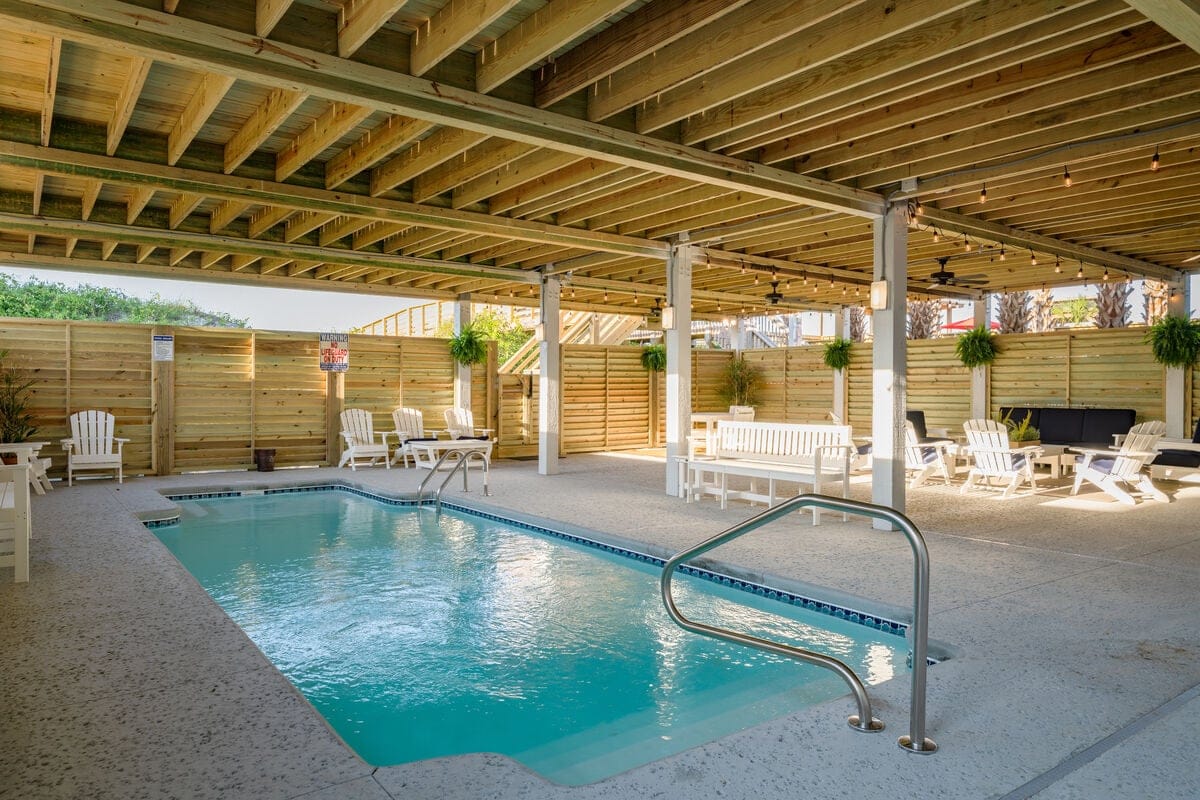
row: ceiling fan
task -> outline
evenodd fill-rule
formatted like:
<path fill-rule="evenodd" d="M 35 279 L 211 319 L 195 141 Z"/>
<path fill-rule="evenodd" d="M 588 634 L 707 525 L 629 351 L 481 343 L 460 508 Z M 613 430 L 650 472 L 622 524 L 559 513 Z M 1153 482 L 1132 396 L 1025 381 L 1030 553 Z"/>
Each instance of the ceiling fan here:
<path fill-rule="evenodd" d="M 985 284 L 986 273 L 975 273 L 964 275 L 959 275 L 946 269 L 951 256 L 943 256 L 935 259 L 939 265 L 939 269 L 930 275 L 930 283 L 927 288 L 934 288 L 950 286 L 964 287 L 981 286 Z"/>

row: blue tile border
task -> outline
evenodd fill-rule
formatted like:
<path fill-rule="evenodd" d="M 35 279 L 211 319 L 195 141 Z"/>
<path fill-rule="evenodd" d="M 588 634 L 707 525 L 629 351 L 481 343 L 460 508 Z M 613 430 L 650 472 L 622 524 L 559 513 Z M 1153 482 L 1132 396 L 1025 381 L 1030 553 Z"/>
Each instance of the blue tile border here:
<path fill-rule="evenodd" d="M 766 586 L 699 567 L 682 565 L 678 568 L 681 573 L 725 586 L 871 628 L 890 635 L 905 636 L 908 624 Z M 171 501 L 215 499 L 284 494 L 341 491 L 396 507 L 415 507 L 420 505 L 416 500 L 392 498 L 351 486 L 333 483 L 306 486 L 186 493 L 165 495 Z M 443 501 L 442 507 L 483 519 L 499 522 L 524 530 L 564 540 L 660 567 L 665 566 L 666 560 L 659 557 L 533 524 L 510 519 L 503 516 Z M 169 519 L 143 522 L 147 528 L 166 527 L 180 523 L 179 516 Z M 928 663 L 937 663 L 933 658 Z"/>

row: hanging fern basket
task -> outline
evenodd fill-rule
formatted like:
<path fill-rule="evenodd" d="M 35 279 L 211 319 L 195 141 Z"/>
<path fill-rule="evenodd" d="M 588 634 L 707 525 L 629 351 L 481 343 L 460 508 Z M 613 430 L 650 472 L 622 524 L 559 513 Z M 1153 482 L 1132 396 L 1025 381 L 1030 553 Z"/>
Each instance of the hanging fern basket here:
<path fill-rule="evenodd" d="M 957 356 L 963 365 L 969 368 L 973 368 L 993 363 L 998 353 L 993 335 L 984 327 L 980 326 L 961 335 L 956 343 L 955 350 Z"/>
<path fill-rule="evenodd" d="M 663 372 L 666 368 L 666 351 L 664 345 L 659 344 L 644 346 L 641 356 L 641 364 L 644 369 L 651 372 Z"/>
<path fill-rule="evenodd" d="M 1172 315 L 1168 315 L 1151 325 L 1144 340 L 1150 345 L 1154 359 L 1165 366 L 1183 368 L 1193 365 L 1200 354 L 1200 321 Z"/>
<path fill-rule="evenodd" d="M 458 363 L 465 366 L 477 364 L 485 360 L 487 353 L 486 340 L 474 326 L 468 325 L 449 340 L 449 350 L 451 357 Z"/>
<path fill-rule="evenodd" d="M 823 361 L 826 366 L 835 370 L 844 370 L 851 364 L 851 349 L 853 342 L 849 339 L 838 337 L 824 345 Z"/>

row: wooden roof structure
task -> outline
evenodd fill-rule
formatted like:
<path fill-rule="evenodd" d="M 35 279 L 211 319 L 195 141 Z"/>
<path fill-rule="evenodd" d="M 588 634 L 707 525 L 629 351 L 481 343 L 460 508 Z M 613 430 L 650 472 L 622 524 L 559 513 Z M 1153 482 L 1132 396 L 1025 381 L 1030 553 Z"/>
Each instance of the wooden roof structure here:
<path fill-rule="evenodd" d="M 955 296 L 1131 277 L 1178 280 L 1200 261 L 1200 9 L 1194 0 L 167 0 L 0 0 L 0 263 L 447 299 L 466 293 L 483 302 L 535 304 L 542 273 L 564 274 L 563 307 L 628 312 L 663 296 L 669 244 L 684 236 L 695 248 L 693 313 L 699 317 L 770 308 L 773 287 L 789 310 L 865 303 L 872 272 L 872 224 L 888 203 L 908 203 L 910 293 Z M 977 287 L 928 286 L 939 257 L 950 257 L 948 270 L 984 275 Z"/>

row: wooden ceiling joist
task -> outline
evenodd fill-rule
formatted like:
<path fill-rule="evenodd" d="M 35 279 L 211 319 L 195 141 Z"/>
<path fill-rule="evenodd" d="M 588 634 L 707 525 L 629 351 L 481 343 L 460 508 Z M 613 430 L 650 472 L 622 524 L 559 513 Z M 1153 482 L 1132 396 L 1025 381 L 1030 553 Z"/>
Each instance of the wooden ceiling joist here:
<path fill-rule="evenodd" d="M 138 56 L 128 58 L 129 68 L 116 99 L 112 113 L 108 121 L 106 151 L 109 156 L 115 154 L 131 118 L 150 71 L 151 63 L 149 59 Z"/>
<path fill-rule="evenodd" d="M 404 5 L 405 0 L 349 0 L 338 9 L 338 27 L 337 31 L 338 53 L 342 58 L 349 58 Z"/>
<path fill-rule="evenodd" d="M 393 115 L 389 115 L 384 121 L 362 136 L 358 142 L 343 150 L 328 160 L 325 165 L 325 187 L 332 190 L 364 171 L 371 168 L 394 153 L 410 145 L 434 126 L 430 122 Z"/>
<path fill-rule="evenodd" d="M 411 73 L 415 76 L 421 76 L 457 49 L 474 35 L 517 4 L 518 0 L 459 0 L 445 4 L 428 22 L 418 28 L 413 37 L 411 47 Z"/>
<path fill-rule="evenodd" d="M 235 81 L 232 76 L 209 73 L 204 73 L 201 79 L 199 85 L 168 135 L 167 164 L 172 165 L 177 163 Z"/>
<path fill-rule="evenodd" d="M 306 98 L 305 94 L 277 88 L 271 91 L 265 100 L 257 106 L 249 118 L 225 144 L 223 170 L 226 174 L 230 174 L 257 150 L 278 127 L 302 105 Z"/>
<path fill-rule="evenodd" d="M 276 155 L 276 181 L 282 182 L 364 121 L 372 112 L 371 108 L 334 101 L 318 118 L 286 147 Z"/>

